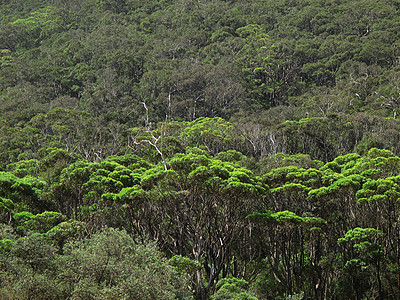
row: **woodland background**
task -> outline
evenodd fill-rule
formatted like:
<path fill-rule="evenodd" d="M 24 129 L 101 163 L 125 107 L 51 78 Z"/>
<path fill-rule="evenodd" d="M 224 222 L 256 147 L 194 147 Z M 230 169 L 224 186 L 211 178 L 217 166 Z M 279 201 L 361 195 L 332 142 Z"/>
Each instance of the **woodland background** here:
<path fill-rule="evenodd" d="M 66 0 L 2 0 L 0 4 L 0 293 L 4 299 L 398 299 L 400 295 L 400 124 L 397 116 L 400 105 L 400 1 L 396 0 L 236 0 Z"/>

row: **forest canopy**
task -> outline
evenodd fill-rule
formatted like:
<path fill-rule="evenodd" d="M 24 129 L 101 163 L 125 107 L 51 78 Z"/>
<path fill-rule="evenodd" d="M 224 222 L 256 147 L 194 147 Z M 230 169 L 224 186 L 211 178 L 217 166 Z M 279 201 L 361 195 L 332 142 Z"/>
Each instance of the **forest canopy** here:
<path fill-rule="evenodd" d="M 396 0 L 307 0 L 299 1 L 273 0 L 66 0 L 5 0 L 0 2 L 0 293 L 7 299 L 263 299 L 398 299 L 400 294 L 399 210 L 400 128 L 398 117 L 400 102 L 400 2 Z"/>

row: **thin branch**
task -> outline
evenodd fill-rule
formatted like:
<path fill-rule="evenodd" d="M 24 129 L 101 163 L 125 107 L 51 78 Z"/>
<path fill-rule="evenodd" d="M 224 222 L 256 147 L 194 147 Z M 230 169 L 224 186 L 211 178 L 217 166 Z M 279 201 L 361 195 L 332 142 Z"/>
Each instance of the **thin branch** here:
<path fill-rule="evenodd" d="M 157 138 L 154 134 L 154 132 L 151 128 L 151 126 L 149 122 L 149 111 L 145 102 L 142 102 L 143 105 L 146 111 L 146 115 L 145 122 L 146 132 L 151 135 L 151 139 L 140 140 L 138 143 L 137 138 L 139 134 L 138 132 L 135 137 L 132 137 L 132 140 L 135 145 L 139 145 L 145 142 L 147 143 L 155 149 L 160 156 L 162 160 L 164 167 L 165 170 L 167 170 L 167 167 L 164 155 L 162 151 L 163 139 L 164 134 L 163 130 L 164 124 L 162 122 L 160 135 Z M 129 148 L 133 149 L 134 148 L 128 145 Z"/>

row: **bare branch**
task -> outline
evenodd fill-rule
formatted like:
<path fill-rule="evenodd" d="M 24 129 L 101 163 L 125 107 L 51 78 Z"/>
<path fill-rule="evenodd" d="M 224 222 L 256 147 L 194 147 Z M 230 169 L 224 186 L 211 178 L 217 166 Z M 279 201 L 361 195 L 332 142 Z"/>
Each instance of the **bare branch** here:
<path fill-rule="evenodd" d="M 134 137 L 130 136 L 132 140 L 135 145 L 140 145 L 143 143 L 147 143 L 155 149 L 160 156 L 164 166 L 164 169 L 167 170 L 167 167 L 164 155 L 162 151 L 163 144 L 164 130 L 163 131 L 164 125 L 164 121 L 161 126 L 161 130 L 159 135 L 157 138 L 154 134 L 154 130 L 151 129 L 151 125 L 149 121 L 149 111 L 147 106 L 145 102 L 142 102 L 143 105 L 146 111 L 145 122 L 146 133 L 150 135 L 150 139 L 145 139 L 138 141 L 138 136 L 140 132 L 138 132 Z M 131 149 L 135 149 L 133 147 L 129 145 L 129 141 L 127 146 Z M 168 120 L 166 119 L 165 123 Z"/>

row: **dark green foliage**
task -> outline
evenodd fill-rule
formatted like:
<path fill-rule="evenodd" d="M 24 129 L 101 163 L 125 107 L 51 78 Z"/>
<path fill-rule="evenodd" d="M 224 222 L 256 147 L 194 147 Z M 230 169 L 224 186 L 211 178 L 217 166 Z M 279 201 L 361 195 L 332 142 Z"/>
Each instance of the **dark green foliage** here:
<path fill-rule="evenodd" d="M 168 263 L 166 259 L 161 256 L 152 245 L 145 246 L 135 244 L 134 240 L 125 232 L 111 229 L 107 229 L 94 235 L 89 239 L 79 242 L 68 243 L 65 247 L 64 255 L 59 258 L 60 270 L 58 274 L 59 278 L 72 287 L 69 291 L 72 298 L 96 297 L 103 297 L 107 299 L 117 298 L 140 299 L 168 299 L 187 296 L 184 284 L 184 277 L 179 277 Z"/>
<path fill-rule="evenodd" d="M 397 127 L 398 68 L 396 64 L 398 38 L 397 25 L 397 2 L 388 0 L 377 3 L 370 0 L 327 3 L 315 0 L 298 3 L 281 1 L 207 1 L 199 3 L 190 2 L 150 1 L 141 4 L 131 1 L 30 1 L 28 5 L 19 1 L 1 3 L 1 61 L 0 82 L 1 116 L 8 121 L 7 127 L 20 137 L 18 142 L 11 139 L 3 146 L 16 151 L 4 158 L 5 162 L 16 161 L 19 153 L 36 152 L 38 148 L 21 140 L 21 131 L 30 122 L 33 130 L 38 129 L 36 140 L 48 147 L 50 136 L 57 145 L 91 160 L 102 158 L 112 154 L 125 154 L 127 129 L 139 125 L 145 113 L 142 102 L 148 104 L 150 121 L 173 120 L 193 120 L 199 117 L 231 117 L 245 114 L 262 129 L 255 141 L 248 131 L 242 137 L 249 142 L 252 155 L 270 155 L 278 152 L 310 154 L 312 158 L 326 161 L 356 149 L 362 154 L 372 147 L 386 147 L 398 153 L 398 136 L 392 128 Z M 292 112 L 271 126 L 266 124 L 263 115 L 282 105 Z M 237 119 L 239 127 L 248 126 L 246 120 Z M 303 119 L 301 123 L 284 123 L 285 119 L 296 121 Z"/>
<path fill-rule="evenodd" d="M 188 298 L 190 293 L 202 299 L 301 299 L 398 299 L 400 290 L 399 273 L 400 124 L 398 120 L 399 105 L 400 5 L 396 0 L 313 0 L 295 1 L 275 0 L 233 1 L 153 0 L 145 1 L 123 0 L 5 0 L 0 3 L 0 293 L 4 299 L 141 299 Z M 152 246 L 142 246 L 153 239 L 163 255 Z"/>
<path fill-rule="evenodd" d="M 39 234 L 34 234 L 14 240 L 0 239 L 0 263 L 7 268 L 1 270 L 0 275 L 2 279 L 1 294 L 14 299 L 63 299 L 67 298 L 78 299 L 90 297 L 106 299 L 124 298 L 129 299 L 188 299 L 189 295 L 185 287 L 186 275 L 180 275 L 156 249 L 153 245 L 137 245 L 134 241 L 126 232 L 112 229 L 106 229 L 86 239 L 73 241 L 66 244 L 62 255 L 57 255 L 54 248 L 45 237 Z"/>

